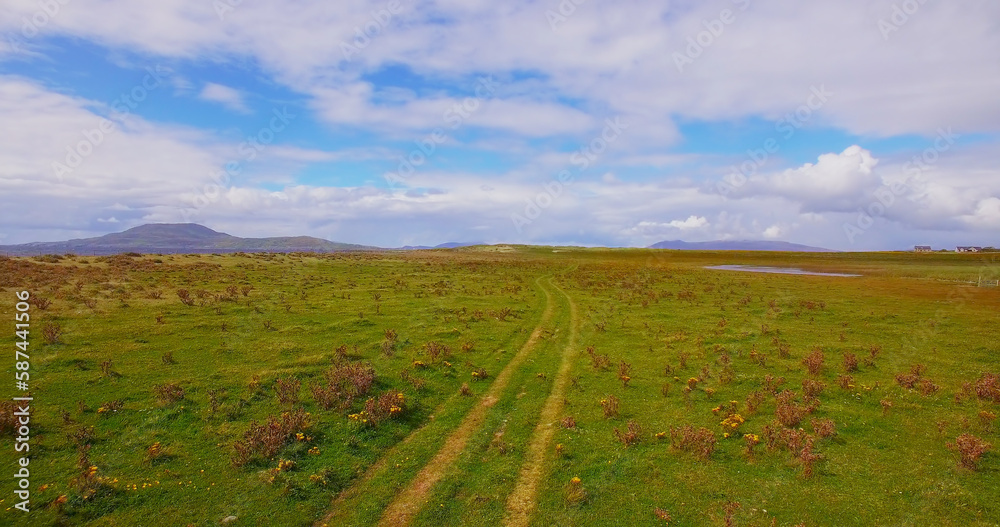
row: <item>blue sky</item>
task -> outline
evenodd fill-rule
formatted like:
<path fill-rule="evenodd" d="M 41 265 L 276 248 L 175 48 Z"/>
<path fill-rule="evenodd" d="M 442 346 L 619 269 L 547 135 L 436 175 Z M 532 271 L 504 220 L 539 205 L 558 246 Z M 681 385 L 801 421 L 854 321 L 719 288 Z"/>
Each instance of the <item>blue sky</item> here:
<path fill-rule="evenodd" d="M 918 243 L 940 246 L 1000 244 L 1000 181 L 996 152 L 1000 135 L 1000 33 L 995 26 L 1000 5 L 977 0 L 959 9 L 943 2 L 852 0 L 832 5 L 806 5 L 788 0 L 724 0 L 712 2 L 491 2 L 458 0 L 278 4 L 165 0 L 152 7 L 116 0 L 90 4 L 12 0 L 0 8 L 0 107 L 4 115 L 0 156 L 0 244 L 94 236 L 152 222 L 195 222 L 239 236 L 312 235 L 340 241 L 385 246 L 463 241 L 644 246 L 663 240 L 777 239 L 844 250 L 903 249 Z"/>

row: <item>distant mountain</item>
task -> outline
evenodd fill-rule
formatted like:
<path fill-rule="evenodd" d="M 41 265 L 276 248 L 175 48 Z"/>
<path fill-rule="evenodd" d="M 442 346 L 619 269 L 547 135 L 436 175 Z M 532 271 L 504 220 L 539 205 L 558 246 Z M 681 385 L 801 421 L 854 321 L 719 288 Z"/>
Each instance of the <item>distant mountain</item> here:
<path fill-rule="evenodd" d="M 433 247 L 429 246 L 408 246 L 400 247 L 399 250 L 418 250 L 441 249 L 448 249 L 457 248 L 480 245 L 486 245 L 481 242 L 446 242 Z"/>
<path fill-rule="evenodd" d="M 735 241 L 726 241 L 722 240 L 702 242 L 686 242 L 678 240 L 672 241 L 663 241 L 650 246 L 649 248 L 660 249 L 718 251 L 770 251 L 793 252 L 837 252 L 829 249 L 778 241 L 747 240 Z"/>
<path fill-rule="evenodd" d="M 95 238 L 77 239 L 61 242 L 43 242 L 4 246 L 0 246 L 0 252 L 13 255 L 63 254 L 67 253 L 104 255 L 128 252 L 151 253 L 220 253 L 243 252 L 328 252 L 377 249 L 373 247 L 335 242 L 307 236 L 259 238 L 241 238 L 218 232 L 200 225 L 199 224 L 149 224 Z"/>

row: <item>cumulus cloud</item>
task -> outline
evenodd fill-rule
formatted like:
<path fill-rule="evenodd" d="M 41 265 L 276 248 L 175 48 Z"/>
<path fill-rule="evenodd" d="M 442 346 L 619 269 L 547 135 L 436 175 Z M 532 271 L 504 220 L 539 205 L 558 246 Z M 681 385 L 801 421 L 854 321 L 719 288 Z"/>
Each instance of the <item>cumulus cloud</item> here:
<path fill-rule="evenodd" d="M 785 232 L 780 225 L 773 225 L 763 230 L 763 237 L 770 239 L 778 239 L 784 236 Z"/>
<path fill-rule="evenodd" d="M 830 153 L 820 155 L 816 163 L 807 163 L 799 167 L 772 174 L 753 176 L 743 185 L 737 185 L 734 195 L 744 197 L 763 195 L 780 196 L 798 204 L 803 212 L 841 212 L 853 210 L 884 183 L 874 169 L 878 162 L 869 151 L 855 144 L 838 154 Z"/>
<path fill-rule="evenodd" d="M 706 218 L 692 215 L 685 220 L 674 220 L 668 223 L 667 225 L 674 228 L 682 230 L 695 229 L 706 226 L 708 222 Z"/>
<path fill-rule="evenodd" d="M 687 219 L 681 220 L 674 220 L 667 222 L 663 222 L 641 221 L 624 232 L 628 235 L 639 236 L 643 238 L 655 238 L 663 236 L 678 235 L 679 233 L 701 229 L 709 225 L 709 221 L 705 217 L 701 216 L 691 215 Z"/>

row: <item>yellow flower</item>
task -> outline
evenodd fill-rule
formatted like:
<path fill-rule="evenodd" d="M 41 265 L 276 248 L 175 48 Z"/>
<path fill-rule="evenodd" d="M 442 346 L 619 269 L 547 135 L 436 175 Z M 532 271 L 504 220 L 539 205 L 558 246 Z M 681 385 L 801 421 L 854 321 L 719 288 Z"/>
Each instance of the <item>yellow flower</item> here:
<path fill-rule="evenodd" d="M 571 483 L 575 485 L 577 485 L 581 483 L 581 479 L 578 477 L 574 477 L 571 479 Z"/>

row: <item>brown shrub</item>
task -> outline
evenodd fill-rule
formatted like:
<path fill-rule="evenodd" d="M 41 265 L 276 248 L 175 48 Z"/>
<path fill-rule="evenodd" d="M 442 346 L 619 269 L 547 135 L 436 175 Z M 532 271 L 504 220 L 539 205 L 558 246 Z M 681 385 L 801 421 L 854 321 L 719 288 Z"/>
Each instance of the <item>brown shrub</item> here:
<path fill-rule="evenodd" d="M 185 392 L 182 387 L 175 383 L 166 383 L 164 384 L 156 385 L 154 388 L 154 393 L 158 401 L 162 404 L 172 404 L 185 398 Z"/>
<path fill-rule="evenodd" d="M 991 450 L 992 446 L 991 444 L 976 436 L 966 433 L 957 437 L 955 442 L 946 444 L 948 449 L 955 451 L 959 454 L 959 465 L 972 470 L 978 469 L 978 461 L 983 454 Z"/>
<path fill-rule="evenodd" d="M 764 426 L 762 430 L 761 435 L 769 451 L 773 451 L 777 449 L 781 446 L 781 436 L 780 431 L 783 429 L 779 423 L 772 423 Z"/>
<path fill-rule="evenodd" d="M 56 323 L 49 322 L 44 325 L 42 329 L 43 338 L 47 344 L 56 344 L 60 342 L 62 331 L 62 327 Z"/>
<path fill-rule="evenodd" d="M 764 392 L 758 390 L 750 393 L 746 399 L 746 411 L 749 416 L 755 414 L 766 399 L 766 396 Z"/>
<path fill-rule="evenodd" d="M 767 374 L 764 379 L 765 383 L 765 388 L 767 392 L 773 394 L 777 394 L 779 386 L 784 385 L 786 381 L 784 377 L 780 377 L 776 378 L 770 374 Z"/>
<path fill-rule="evenodd" d="M 750 352 L 750 361 L 762 367 L 766 367 L 766 355 L 757 351 L 756 346 L 754 346 Z"/>
<path fill-rule="evenodd" d="M 810 424 L 814 432 L 818 437 L 823 438 L 831 437 L 836 434 L 836 426 L 834 420 L 827 418 L 810 418 Z"/>
<path fill-rule="evenodd" d="M 621 380 L 623 384 L 623 387 L 627 387 L 628 383 L 631 379 L 630 374 L 632 366 L 626 362 L 622 361 L 619 366 L 619 380 Z"/>
<path fill-rule="evenodd" d="M 596 370 L 600 370 L 605 371 L 610 369 L 611 362 L 610 357 L 606 354 L 598 354 L 593 346 L 588 346 L 586 350 L 591 359 L 593 368 Z"/>
<path fill-rule="evenodd" d="M 691 425 L 684 425 L 684 426 L 671 428 L 670 434 L 672 446 L 676 449 L 694 454 L 698 459 L 707 460 L 714 451 L 717 440 L 714 433 L 710 430 L 704 427 L 696 429 Z"/>
<path fill-rule="evenodd" d="M 928 379 L 921 379 L 917 384 L 917 388 L 923 396 L 929 396 L 937 392 L 940 388 L 939 386 Z"/>
<path fill-rule="evenodd" d="M 982 373 L 974 386 L 975 393 L 979 399 L 1000 403 L 1000 374 L 992 373 Z"/>
<path fill-rule="evenodd" d="M 815 348 L 803 361 L 810 375 L 818 375 L 822 369 L 824 361 L 824 354 L 820 348 Z"/>
<path fill-rule="evenodd" d="M 276 380 L 274 388 L 280 404 L 286 404 L 290 405 L 295 404 L 299 401 L 299 395 L 301 384 L 299 380 L 292 377 L 283 377 Z"/>
<path fill-rule="evenodd" d="M 618 416 L 619 410 L 619 399 L 613 395 L 609 395 L 606 399 L 602 399 L 600 402 L 603 412 L 604 418 L 613 418 Z"/>
<path fill-rule="evenodd" d="M 19 427 L 18 418 L 13 414 L 19 410 L 16 402 L 9 400 L 0 401 L 0 433 L 5 434 L 13 434 Z"/>
<path fill-rule="evenodd" d="M 844 364 L 844 372 L 849 373 L 854 372 L 858 370 L 858 359 L 856 355 L 852 353 L 847 353 L 845 352 L 843 356 Z"/>
<path fill-rule="evenodd" d="M 253 421 L 241 440 L 234 442 L 235 452 L 232 461 L 234 465 L 241 466 L 258 456 L 268 459 L 272 458 L 296 432 L 304 431 L 311 426 L 308 415 L 301 407 L 292 411 L 283 413 L 278 417 L 270 417 L 266 423 L 260 424 Z"/>
<path fill-rule="evenodd" d="M 376 375 L 375 371 L 372 367 L 360 362 L 355 362 L 334 366 L 327 370 L 324 375 L 328 383 L 331 387 L 337 387 L 339 392 L 352 399 L 366 395 L 373 386 Z"/>
<path fill-rule="evenodd" d="M 741 504 L 738 502 L 729 501 L 723 505 L 724 515 L 724 523 L 725 527 L 735 527 L 735 515 L 736 511 L 742 508 Z"/>
<path fill-rule="evenodd" d="M 784 390 L 776 396 L 777 401 L 775 412 L 776 417 L 781 424 L 786 427 L 795 427 L 800 423 L 807 410 L 795 402 L 796 394 L 789 390 Z"/>
<path fill-rule="evenodd" d="M 179 298 L 184 305 L 190 306 L 194 306 L 195 300 L 191 296 L 190 292 L 186 289 L 178 289 L 176 293 Z"/>
<path fill-rule="evenodd" d="M 641 428 L 634 420 L 629 420 L 626 427 L 626 431 L 622 432 L 616 427 L 613 432 L 616 439 L 622 443 L 623 443 L 626 448 L 639 442 L 641 434 Z"/>
<path fill-rule="evenodd" d="M 822 393 L 826 386 L 824 382 L 805 379 L 802 383 L 802 388 L 804 396 L 808 398 L 813 398 L 818 396 Z"/>
<path fill-rule="evenodd" d="M 405 395 L 397 390 L 391 389 L 378 396 L 369 398 L 365 401 L 364 409 L 358 414 L 352 414 L 351 419 L 362 421 L 363 423 L 366 418 L 368 426 L 376 426 L 388 419 L 396 417 L 403 414 L 406 409 L 406 400 Z"/>
<path fill-rule="evenodd" d="M 451 349 L 445 345 L 435 341 L 431 341 L 424 344 L 423 348 L 432 363 L 436 362 L 440 359 L 447 359 L 451 357 Z"/>
<path fill-rule="evenodd" d="M 802 464 L 804 477 L 808 478 L 812 477 L 814 470 L 813 466 L 816 461 L 822 459 L 823 456 L 813 453 L 814 443 L 814 439 L 808 435 L 804 441 L 801 449 L 798 453 L 798 459 Z"/>

